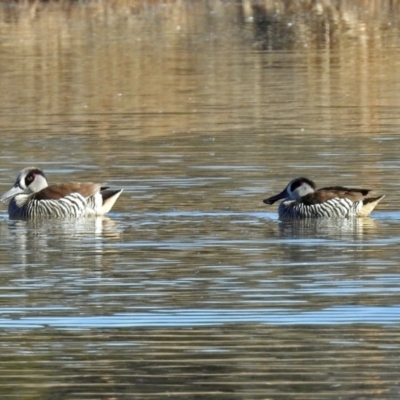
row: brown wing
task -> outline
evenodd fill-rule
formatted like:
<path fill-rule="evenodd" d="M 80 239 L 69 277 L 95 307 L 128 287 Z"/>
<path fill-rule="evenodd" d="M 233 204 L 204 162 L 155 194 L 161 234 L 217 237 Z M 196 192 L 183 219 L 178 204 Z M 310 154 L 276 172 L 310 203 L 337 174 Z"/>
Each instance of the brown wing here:
<path fill-rule="evenodd" d="M 331 199 L 336 198 L 347 198 L 353 201 L 353 202 L 365 199 L 365 198 L 372 190 L 365 189 L 349 188 L 336 186 L 334 187 L 327 187 L 320 189 L 301 198 L 301 202 L 307 205 L 320 204 Z"/>
<path fill-rule="evenodd" d="M 73 193 L 79 193 L 86 198 L 95 194 L 100 190 L 102 185 L 88 182 L 87 183 L 71 182 L 72 183 L 58 184 L 51 185 L 32 195 L 32 199 L 37 200 L 58 200 L 69 195 Z"/>
<path fill-rule="evenodd" d="M 368 189 L 350 188 L 338 186 L 334 186 L 330 187 L 325 187 L 318 190 L 321 191 L 332 191 L 345 194 L 344 195 L 339 197 L 347 197 L 347 195 L 354 195 L 358 194 L 360 196 L 367 196 L 373 190 Z"/>

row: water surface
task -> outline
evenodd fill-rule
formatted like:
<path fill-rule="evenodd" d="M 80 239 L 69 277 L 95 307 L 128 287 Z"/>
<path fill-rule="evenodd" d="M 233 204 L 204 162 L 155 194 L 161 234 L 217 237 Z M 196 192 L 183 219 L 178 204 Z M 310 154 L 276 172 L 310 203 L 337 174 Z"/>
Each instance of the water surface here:
<path fill-rule="evenodd" d="M 1 6 L 0 13 L 1 84 L 0 127 L 2 141 L 0 185 L 4 191 L 12 185 L 20 168 L 34 164 L 44 168 L 50 182 L 94 180 L 125 189 L 108 217 L 75 221 L 10 221 L 4 204 L 0 213 L 0 272 L 1 398 L 38 399 L 109 399 L 184 398 L 235 399 L 398 399 L 398 379 L 400 304 L 398 181 L 398 153 L 399 99 L 398 66 L 400 61 L 398 11 L 373 1 L 375 8 L 361 10 L 344 1 L 339 8 L 294 9 L 284 2 L 275 8 L 256 6 L 250 2 L 194 1 L 111 6 L 99 4 Z M 289 180 L 301 174 L 315 179 L 318 185 L 353 185 L 375 189 L 387 195 L 370 218 L 352 220 L 278 221 L 277 206 L 266 206 L 261 200 L 282 190 Z"/>

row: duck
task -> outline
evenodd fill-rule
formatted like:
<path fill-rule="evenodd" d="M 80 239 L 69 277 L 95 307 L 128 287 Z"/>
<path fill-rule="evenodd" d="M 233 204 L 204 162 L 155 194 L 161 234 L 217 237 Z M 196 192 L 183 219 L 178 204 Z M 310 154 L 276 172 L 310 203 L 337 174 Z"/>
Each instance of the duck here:
<path fill-rule="evenodd" d="M 283 199 L 279 206 L 278 210 L 279 218 L 283 219 L 298 218 L 339 218 L 362 217 L 369 216 L 378 203 L 385 197 L 385 195 L 375 196 L 371 194 L 372 190 L 366 189 L 350 188 L 338 186 L 334 186 L 317 189 L 315 183 L 311 180 L 305 177 L 299 177 L 290 181 L 284 190 L 278 194 L 263 200 L 264 204 L 273 205 L 277 200 Z"/>
<path fill-rule="evenodd" d="M 7 191 L 0 196 L 0 201 L 5 202 L 9 199 L 8 210 L 8 214 L 11 219 L 33 219 L 46 217 L 55 218 L 77 218 L 91 216 L 99 216 L 104 215 L 109 212 L 124 189 L 112 190 L 98 183 L 86 182 L 82 183 L 78 182 L 63 183 L 48 185 L 46 176 L 42 169 L 35 167 L 28 167 L 21 170 L 18 175 L 15 184 Z"/>

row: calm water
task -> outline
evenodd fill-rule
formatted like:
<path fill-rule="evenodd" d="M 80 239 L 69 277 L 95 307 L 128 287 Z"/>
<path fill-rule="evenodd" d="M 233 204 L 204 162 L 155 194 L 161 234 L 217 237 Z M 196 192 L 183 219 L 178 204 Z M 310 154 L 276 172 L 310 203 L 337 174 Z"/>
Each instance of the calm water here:
<path fill-rule="evenodd" d="M 72 221 L 10 222 L 4 204 L 0 210 L 0 397 L 23 399 L 140 399 L 161 398 L 214 399 L 398 399 L 400 394 L 400 236 L 399 175 L 400 79 L 400 7 L 373 0 L 370 10 L 342 2 L 340 8 L 286 8 L 283 1 L 276 10 L 245 2 L 172 1 L 166 4 L 64 5 L 1 6 L 0 11 L 0 134 L 0 192 L 11 187 L 20 168 L 34 164 L 46 170 L 50 182 L 75 180 L 104 182 L 125 190 L 107 218 Z M 348 221 L 278 221 L 277 206 L 265 206 L 261 200 L 282 190 L 289 180 L 300 175 L 308 176 L 321 185 L 353 185 L 371 188 L 387 196 L 370 218 Z"/>

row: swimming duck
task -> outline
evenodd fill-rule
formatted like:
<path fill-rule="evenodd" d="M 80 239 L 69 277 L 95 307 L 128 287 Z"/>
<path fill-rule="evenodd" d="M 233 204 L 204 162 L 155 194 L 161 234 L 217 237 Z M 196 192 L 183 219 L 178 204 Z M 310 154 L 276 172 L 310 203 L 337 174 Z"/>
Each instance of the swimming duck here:
<path fill-rule="evenodd" d="M 100 184 L 87 182 L 83 183 L 76 182 L 48 185 L 46 177 L 44 173 L 40 168 L 33 167 L 29 167 L 24 169 L 18 174 L 16 182 L 12 188 L 0 196 L 0 201 L 4 202 L 10 198 L 8 212 L 11 219 L 32 219 L 44 217 L 65 218 L 77 218 L 87 216 L 94 216 L 103 215 L 109 212 L 120 195 L 123 189 L 114 190 L 110 190 Z"/>
<path fill-rule="evenodd" d="M 300 177 L 292 180 L 281 193 L 263 200 L 263 202 L 270 205 L 274 203 L 278 200 L 283 199 L 279 206 L 278 212 L 280 218 L 336 218 L 359 217 L 368 216 L 376 206 L 385 196 L 370 196 L 371 190 L 335 186 L 318 189 L 313 181 L 304 177 Z"/>

